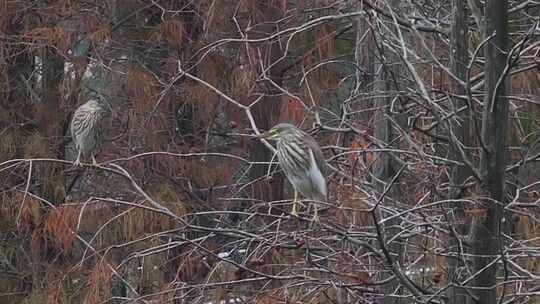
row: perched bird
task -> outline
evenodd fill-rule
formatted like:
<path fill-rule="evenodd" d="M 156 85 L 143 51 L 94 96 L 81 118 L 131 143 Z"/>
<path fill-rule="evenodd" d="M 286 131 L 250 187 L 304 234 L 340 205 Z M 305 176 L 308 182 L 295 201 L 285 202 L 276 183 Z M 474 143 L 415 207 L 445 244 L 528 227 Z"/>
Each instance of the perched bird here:
<path fill-rule="evenodd" d="M 90 99 L 76 110 L 73 115 L 70 126 L 70 129 L 73 141 L 77 150 L 77 157 L 74 163 L 75 166 L 80 166 L 82 157 L 89 155 L 91 156 L 93 164 L 98 165 L 94 155 L 100 150 L 103 139 L 102 132 L 103 126 L 103 119 L 105 115 L 106 109 L 104 106 L 104 101 L 99 99 Z"/>
<path fill-rule="evenodd" d="M 294 195 L 293 206 L 291 214 L 297 217 L 298 191 L 307 199 L 317 202 L 327 202 L 327 196 L 326 169 L 327 164 L 320 147 L 312 136 L 290 124 L 284 123 L 280 123 L 273 127 L 268 131 L 258 136 L 260 138 L 276 141 L 278 162 L 294 189 Z M 318 223 L 318 210 L 315 204 L 313 221 Z"/>

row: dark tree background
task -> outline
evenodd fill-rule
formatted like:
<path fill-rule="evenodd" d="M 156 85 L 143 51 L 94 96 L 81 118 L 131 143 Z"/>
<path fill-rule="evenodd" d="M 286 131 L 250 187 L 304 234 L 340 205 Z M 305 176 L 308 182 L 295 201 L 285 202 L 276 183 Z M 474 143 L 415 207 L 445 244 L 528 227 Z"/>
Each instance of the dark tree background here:
<path fill-rule="evenodd" d="M 529 0 L 417 0 L 296 1 L 274 0 L 151 0 L 59 1 L 0 0 L 0 303 L 540 303 L 540 162 L 540 2 Z M 290 217 L 292 189 L 280 171 L 270 146 L 252 137 L 279 122 L 290 122 L 315 135 L 328 161 L 330 198 L 318 226 L 309 226 L 310 215 L 304 206 L 300 219 Z M 72 167 L 76 155 L 68 128 L 73 110 L 94 96 L 104 98 L 113 106 L 105 121 L 105 141 L 96 166 Z"/>

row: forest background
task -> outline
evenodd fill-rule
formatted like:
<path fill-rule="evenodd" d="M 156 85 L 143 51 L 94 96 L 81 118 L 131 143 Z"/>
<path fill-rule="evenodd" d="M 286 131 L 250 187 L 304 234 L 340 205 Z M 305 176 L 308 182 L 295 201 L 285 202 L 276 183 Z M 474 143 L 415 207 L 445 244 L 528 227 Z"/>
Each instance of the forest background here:
<path fill-rule="evenodd" d="M 540 2 L 531 0 L 365 0 L 347 1 L 315 0 L 152 0 L 58 1 L 0 0 L 0 303 L 411 303 L 540 303 L 540 129 Z M 309 132 L 320 142 L 329 165 L 329 201 L 317 226 L 310 225 L 306 207 L 299 218 L 290 217 L 292 192 L 268 146 L 252 137 L 279 122 L 290 122 Z M 75 153 L 68 126 L 74 109 L 91 98 L 105 98 L 112 106 L 104 125 L 106 138 L 96 166 L 72 167 Z"/>

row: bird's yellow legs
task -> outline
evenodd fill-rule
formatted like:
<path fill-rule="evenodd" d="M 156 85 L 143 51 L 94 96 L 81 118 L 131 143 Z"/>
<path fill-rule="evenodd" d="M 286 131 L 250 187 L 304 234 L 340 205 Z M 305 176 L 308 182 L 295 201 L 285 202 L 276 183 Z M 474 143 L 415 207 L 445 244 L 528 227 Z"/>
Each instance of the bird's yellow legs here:
<path fill-rule="evenodd" d="M 314 209 L 314 216 L 313 214 L 312 222 L 319 223 L 318 208 L 317 204 L 315 203 L 312 204 L 312 205 Z"/>
<path fill-rule="evenodd" d="M 294 195 L 293 204 L 292 208 L 291 215 L 295 217 L 298 217 L 298 210 L 297 212 L 299 201 L 299 195 L 297 190 L 295 188 L 294 191 Z M 320 220 L 318 214 L 318 207 L 316 203 L 312 203 L 311 205 L 314 209 L 314 216 L 313 214 L 312 222 L 319 223 Z"/>
<path fill-rule="evenodd" d="M 74 162 L 73 166 L 76 167 L 78 167 L 82 165 L 80 160 L 81 156 L 81 151 L 78 151 L 77 157 L 75 161 Z"/>
<path fill-rule="evenodd" d="M 92 154 L 91 156 L 94 167 L 95 166 L 99 165 L 98 164 L 97 160 L 96 160 L 94 155 Z"/>
<path fill-rule="evenodd" d="M 293 205 L 292 209 L 291 214 L 292 215 L 296 217 L 298 217 L 297 209 L 298 201 L 298 192 L 295 188 L 294 190 L 294 196 Z"/>

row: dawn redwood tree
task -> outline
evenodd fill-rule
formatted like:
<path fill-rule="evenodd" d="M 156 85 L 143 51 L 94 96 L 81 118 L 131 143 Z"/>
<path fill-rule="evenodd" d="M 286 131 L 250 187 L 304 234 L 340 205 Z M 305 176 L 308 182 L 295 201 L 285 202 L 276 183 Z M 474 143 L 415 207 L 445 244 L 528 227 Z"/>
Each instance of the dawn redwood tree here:
<path fill-rule="evenodd" d="M 0 303 L 188 303 L 203 304 L 227 302 L 265 303 L 438 303 L 527 303 L 537 295 L 538 251 L 538 177 L 534 169 L 539 163 L 538 69 L 537 2 L 508 0 L 508 40 L 504 42 L 498 1 L 407 0 L 403 1 L 252 0 L 46 1 L 0 1 L 0 208 Z M 312 134 L 321 145 L 328 164 L 329 203 L 320 207 L 321 223 L 310 226 L 308 208 L 302 208 L 299 218 L 290 215 L 292 197 L 269 148 L 252 136 L 278 122 L 291 122 Z M 72 167 L 71 138 L 66 130 L 71 112 L 93 94 L 103 95 L 113 105 L 98 166 L 86 165 L 82 175 Z M 80 174 L 75 186 L 62 177 Z"/>
<path fill-rule="evenodd" d="M 264 96 L 253 108 L 253 115 L 262 130 L 269 130 L 274 124 L 278 123 L 279 111 L 281 104 L 281 93 L 279 89 L 283 84 L 283 78 L 288 66 L 287 61 L 279 59 L 287 55 L 282 39 L 276 39 L 267 41 L 247 47 L 244 51 L 250 54 L 251 59 L 247 68 L 255 70 L 259 75 L 264 76 L 256 85 L 254 89 Z M 270 36 L 279 32 L 279 27 L 271 21 L 283 18 L 283 11 L 272 1 L 257 1 L 249 15 L 249 22 L 256 24 L 251 31 L 245 33 L 254 39 Z M 253 180 L 262 179 L 254 185 L 254 192 L 257 197 L 264 200 L 280 200 L 283 196 L 283 177 L 277 176 L 270 184 L 265 178 L 268 170 L 267 166 L 255 166 L 250 173 Z M 255 161 L 266 161 L 272 157 L 271 151 L 259 141 L 253 141 L 250 145 L 251 158 Z"/>
<path fill-rule="evenodd" d="M 376 57 L 379 61 L 373 65 L 374 76 L 373 95 L 377 96 L 374 100 L 373 104 L 376 110 L 373 119 L 373 135 L 380 147 L 396 147 L 396 130 L 393 125 L 393 121 L 396 117 L 392 111 L 392 105 L 399 96 L 400 85 L 395 79 L 402 69 L 398 55 L 384 43 L 383 37 L 393 32 L 394 26 L 390 25 L 390 31 L 379 33 L 375 37 L 378 53 Z M 373 165 L 373 182 L 383 205 L 393 209 L 394 196 L 399 193 L 399 186 L 393 179 L 399 170 L 398 165 L 390 153 L 379 152 Z M 390 253 L 389 257 L 393 263 L 401 263 L 402 253 L 399 240 L 387 241 L 391 236 L 396 234 L 395 228 L 399 223 L 399 219 L 395 219 L 381 226 L 381 241 Z M 382 288 L 384 296 L 383 303 L 401 303 L 390 295 L 398 293 L 399 283 L 395 277 Z M 387 217 L 386 212 L 380 209 L 376 211 L 374 219 L 377 223 Z M 388 4 L 395 10 L 399 5 L 400 1 L 393 1 Z M 385 92 L 395 92 L 386 96 Z M 388 276 L 381 276 L 382 281 Z"/>
<path fill-rule="evenodd" d="M 469 45 L 468 41 L 469 33 L 467 8 L 466 1 L 452 0 L 452 25 L 450 34 L 449 55 L 451 71 L 459 80 L 451 80 L 451 92 L 455 97 L 450 100 L 452 111 L 460 111 L 461 125 L 449 124 L 448 128 L 455 134 L 456 141 L 449 140 L 449 154 L 451 159 L 458 161 L 462 159 L 459 149 L 466 149 L 472 146 L 471 135 L 472 122 L 470 118 L 475 116 L 474 109 L 468 108 L 468 103 L 466 98 L 467 90 L 465 83 L 468 75 L 467 67 L 469 63 Z M 460 238 L 465 238 L 468 233 L 467 225 L 463 223 L 448 227 L 452 230 L 449 235 L 449 246 L 456 255 L 448 260 L 448 280 L 456 284 L 448 289 L 449 304 L 467 304 L 468 295 L 464 289 L 459 286 L 459 268 L 464 266 L 463 257 L 460 253 L 462 249 L 462 243 Z M 465 165 L 453 165 L 450 171 L 448 197 L 454 199 L 461 199 L 464 195 L 464 184 L 471 175 L 470 169 Z M 460 222 L 465 219 L 464 206 L 455 206 L 451 215 L 451 221 Z M 470 158 L 470 152 L 465 155 Z"/>
<path fill-rule="evenodd" d="M 484 216 L 477 218 L 473 224 L 471 234 L 471 250 L 474 255 L 473 260 L 473 269 L 475 276 L 473 288 L 476 303 L 485 304 L 497 302 L 497 278 L 499 259 L 504 264 L 505 256 L 499 256 L 505 245 L 502 228 L 503 211 L 507 201 L 505 188 L 505 170 L 508 157 L 506 145 L 508 118 L 508 93 L 507 65 L 512 59 L 513 54 L 509 52 L 510 48 L 508 32 L 508 0 L 493 0 L 485 2 L 483 32 L 487 42 L 484 49 L 485 61 L 485 77 L 482 119 L 480 166 L 481 182 L 481 202 L 486 211 Z"/>

